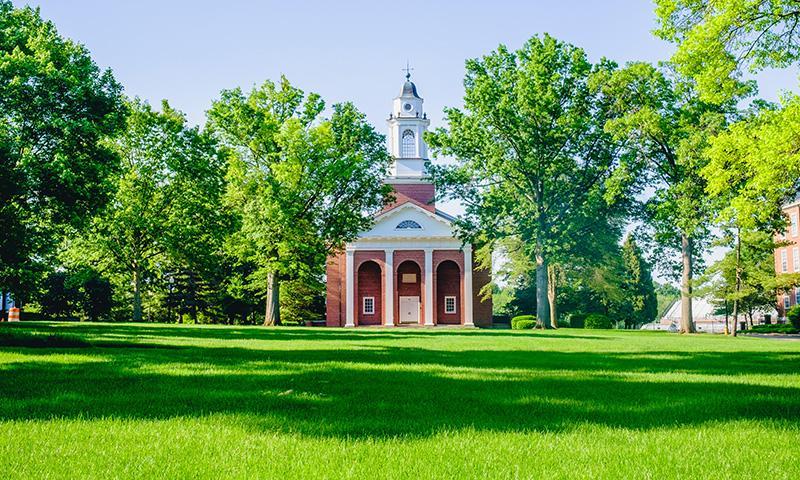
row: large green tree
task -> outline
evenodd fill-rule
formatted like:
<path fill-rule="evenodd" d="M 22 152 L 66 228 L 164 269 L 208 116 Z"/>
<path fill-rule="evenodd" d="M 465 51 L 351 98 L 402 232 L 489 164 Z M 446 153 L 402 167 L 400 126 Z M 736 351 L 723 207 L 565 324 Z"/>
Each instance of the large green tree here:
<path fill-rule="evenodd" d="M 0 0 L 0 290 L 16 292 L 19 303 L 24 302 L 45 269 L 44 262 L 57 244 L 65 226 L 79 226 L 87 222 L 90 215 L 105 203 L 111 189 L 108 179 L 118 165 L 118 156 L 103 139 L 116 134 L 123 125 L 125 113 L 120 87 L 109 71 L 101 71 L 92 60 L 86 48 L 60 36 L 53 24 L 42 20 L 38 10 L 27 8 L 15 9 L 9 1 Z"/>
<path fill-rule="evenodd" d="M 605 93 L 614 99 L 614 108 L 618 115 L 607 123 L 606 128 L 629 147 L 638 160 L 635 169 L 643 182 L 651 185 L 653 192 L 645 202 L 644 211 L 658 248 L 654 257 L 668 270 L 681 272 L 681 331 L 693 333 L 692 308 L 692 280 L 698 268 L 697 263 L 710 238 L 712 208 L 705 189 L 706 181 L 701 172 L 708 161 L 705 151 L 711 137 L 724 129 L 730 116 L 737 111 L 732 100 L 719 105 L 702 102 L 691 84 L 668 70 L 664 71 L 645 63 L 632 63 L 613 73 L 604 85 Z M 680 264 L 674 264 L 672 252 L 679 252 Z"/>
<path fill-rule="evenodd" d="M 455 157 L 456 165 L 431 168 L 439 192 L 463 202 L 467 213 L 456 224 L 464 241 L 492 243 L 505 238 L 516 237 L 524 250 L 523 255 L 536 267 L 536 314 L 541 325 L 549 327 L 548 272 L 550 263 L 565 253 L 576 240 L 589 234 L 598 220 L 604 221 L 612 205 L 627 192 L 628 176 L 619 166 L 616 146 L 602 128 L 606 120 L 605 101 L 590 80 L 596 73 L 615 69 L 615 65 L 604 61 L 594 66 L 589 63 L 583 50 L 546 35 L 532 38 L 516 52 L 502 46 L 488 55 L 466 62 L 464 109 L 446 108 L 447 127 L 428 134 L 427 139 L 435 155 Z"/>
<path fill-rule="evenodd" d="M 327 255 L 341 248 L 371 224 L 373 216 L 387 201 L 391 189 L 382 183 L 391 162 L 382 138 L 351 103 L 335 104 L 329 119 L 321 117 L 326 105 L 317 94 L 306 95 L 282 77 L 278 84 L 268 81 L 246 94 L 239 89 L 223 91 L 208 113 L 208 125 L 229 152 L 227 204 L 238 215 L 239 227 L 229 241 L 229 251 L 241 261 L 255 266 L 248 283 L 251 289 L 266 298 L 265 325 L 280 323 L 280 284 L 282 280 L 312 279 L 321 277 Z"/>
<path fill-rule="evenodd" d="M 751 115 L 735 124 L 714 139 L 706 154 L 710 160 L 701 173 L 707 181 L 706 189 L 715 206 L 715 222 L 724 233 L 721 244 L 732 249 L 715 269 L 724 273 L 732 261 L 735 280 L 730 285 L 734 293 L 725 299 L 733 302 L 734 336 L 741 306 L 752 304 L 754 286 L 764 282 L 748 283 L 748 277 L 753 277 L 754 262 L 763 261 L 757 254 L 771 256 L 776 246 L 772 240 L 774 233 L 785 230 L 786 220 L 782 207 L 786 201 L 793 199 L 800 189 L 800 153 L 795 146 L 800 144 L 800 98 L 791 95 L 782 109 L 776 109 L 771 106 L 755 110 Z M 763 288 L 757 291 L 770 291 Z"/>
<path fill-rule="evenodd" d="M 76 264 L 87 263 L 107 273 L 120 275 L 129 286 L 133 321 L 142 321 L 142 295 L 147 285 L 151 284 L 159 269 L 170 263 L 183 261 L 195 265 L 210 255 L 221 250 L 227 222 L 221 203 L 224 186 L 225 164 L 210 136 L 187 124 L 184 115 L 163 102 L 161 113 L 146 103 L 137 100 L 130 103 L 130 111 L 125 132 L 111 145 L 122 160 L 122 170 L 115 180 L 115 192 L 111 202 L 92 222 L 91 226 L 84 235 L 72 242 L 66 256 L 69 262 Z"/>
<path fill-rule="evenodd" d="M 796 63 L 800 58 L 800 36 L 797 29 L 800 22 L 800 3 L 796 0 L 656 0 L 659 28 L 656 32 L 660 37 L 678 44 L 678 48 L 672 59 L 681 73 L 695 80 L 702 100 L 717 103 L 739 95 L 751 87 L 739 81 L 744 73 L 758 71 L 768 67 L 781 68 Z"/>

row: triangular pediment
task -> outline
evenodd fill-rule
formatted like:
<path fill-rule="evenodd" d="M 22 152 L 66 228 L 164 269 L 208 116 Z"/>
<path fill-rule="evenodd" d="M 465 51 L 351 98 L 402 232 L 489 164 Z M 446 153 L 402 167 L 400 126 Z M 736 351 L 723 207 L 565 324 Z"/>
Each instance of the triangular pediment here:
<path fill-rule="evenodd" d="M 454 234 L 451 222 L 448 218 L 435 212 L 422 207 L 413 202 L 406 202 L 381 213 L 375 217 L 375 223 L 371 229 L 358 236 L 362 238 L 401 238 L 405 237 L 412 238 L 426 237 L 453 238 Z"/>

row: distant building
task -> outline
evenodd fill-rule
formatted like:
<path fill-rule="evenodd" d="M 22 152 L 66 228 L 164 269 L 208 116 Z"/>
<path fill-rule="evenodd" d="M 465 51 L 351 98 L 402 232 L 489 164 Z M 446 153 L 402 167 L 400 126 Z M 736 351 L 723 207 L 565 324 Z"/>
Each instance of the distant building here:
<path fill-rule="evenodd" d="M 423 136 L 430 122 L 423 110 L 423 101 L 408 74 L 399 94 L 394 100 L 392 111 L 388 119 L 390 152 L 394 160 L 391 173 L 385 182 L 394 188 L 395 201 L 376 216 L 374 226 L 368 231 L 362 232 L 356 240 L 346 245 L 345 251 L 328 258 L 326 271 L 327 285 L 326 326 L 345 327 L 376 325 L 388 327 L 407 325 L 442 325 L 489 326 L 492 322 L 492 302 L 479 296 L 480 289 L 490 282 L 490 270 L 477 268 L 472 245 L 464 245 L 454 234 L 453 217 L 436 208 L 434 186 L 426 173 L 427 149 Z"/>
<path fill-rule="evenodd" d="M 789 225 L 786 231 L 778 234 L 774 240 L 789 244 L 777 248 L 775 252 L 775 270 L 777 274 L 796 273 L 800 273 L 800 234 L 798 225 L 800 214 L 800 199 L 796 199 L 795 201 L 784 206 L 783 210 L 789 221 Z M 800 303 L 800 288 L 792 288 L 792 289 L 778 294 L 776 307 L 780 318 L 785 318 L 786 311 L 791 307 Z"/>
<path fill-rule="evenodd" d="M 724 311 L 720 312 L 717 306 L 715 306 L 709 298 L 695 297 L 692 303 L 692 311 L 694 324 L 697 331 L 709 333 L 721 333 L 724 331 L 725 319 Z M 657 324 L 648 324 L 653 326 L 646 329 L 669 330 L 671 326 L 675 326 L 675 332 L 680 324 L 681 312 L 681 301 L 677 300 L 670 307 Z M 776 314 L 775 310 L 769 309 L 761 309 L 754 314 L 753 320 L 754 324 L 764 324 L 767 317 L 774 319 Z M 746 319 L 744 312 L 740 312 L 739 319 L 740 323 Z M 733 322 L 732 312 L 729 312 L 728 321 Z"/>

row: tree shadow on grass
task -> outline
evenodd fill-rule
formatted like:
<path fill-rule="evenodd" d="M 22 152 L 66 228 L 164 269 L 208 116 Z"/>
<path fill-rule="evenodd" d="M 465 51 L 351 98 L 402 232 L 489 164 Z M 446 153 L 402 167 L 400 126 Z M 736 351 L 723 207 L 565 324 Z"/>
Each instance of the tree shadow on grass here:
<path fill-rule="evenodd" d="M 159 337 L 169 339 L 182 338 L 195 339 L 224 340 L 246 339 L 275 341 L 320 340 L 359 341 L 445 337 L 509 337 L 522 336 L 540 338 L 562 338 L 604 340 L 611 339 L 606 335 L 579 334 L 575 333 L 561 334 L 554 332 L 477 329 L 402 327 L 388 329 L 384 327 L 362 327 L 354 329 L 328 328 L 242 326 L 238 327 L 218 326 L 178 326 L 170 324 L 103 324 L 64 322 L 23 322 L 9 327 L 29 329 L 40 331 L 68 331 L 85 335 L 106 336 L 111 332 L 118 337 Z"/>
<path fill-rule="evenodd" d="M 797 352 L 679 352 L 617 353 L 534 351 L 442 351 L 382 345 L 348 350 L 255 350 L 240 348 L 189 346 L 177 349 L 88 348 L 74 351 L 89 358 L 69 363 L 36 360 L 12 362 L 0 366 L 0 420 L 83 418 L 165 419 L 219 414 L 244 415 L 247 428 L 297 432 L 305 435 L 346 438 L 360 437 L 425 436 L 444 430 L 472 429 L 490 431 L 563 431 L 587 424 L 643 430 L 733 420 L 778 420 L 800 428 L 800 388 L 752 384 L 734 377 L 721 379 L 670 377 L 662 374 L 675 371 L 713 375 L 732 375 L 749 366 L 751 373 L 776 375 L 799 372 Z M 33 349 L 16 349 L 21 355 L 41 353 Z"/>

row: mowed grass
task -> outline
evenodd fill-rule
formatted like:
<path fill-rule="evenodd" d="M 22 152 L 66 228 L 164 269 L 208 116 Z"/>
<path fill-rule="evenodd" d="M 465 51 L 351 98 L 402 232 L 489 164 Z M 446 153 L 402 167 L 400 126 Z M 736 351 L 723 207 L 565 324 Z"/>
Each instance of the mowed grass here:
<path fill-rule="evenodd" d="M 335 329 L 95 324 L 21 324 L 0 326 L 0 335 L 12 329 L 17 340 L 0 348 L 0 478 L 348 478 L 371 479 L 394 478 L 733 478 L 800 479 L 800 342 L 652 332 L 562 330 L 551 332 L 481 330 Z M 39 341 L 23 347 L 25 332 L 71 339 L 64 348 Z"/>

